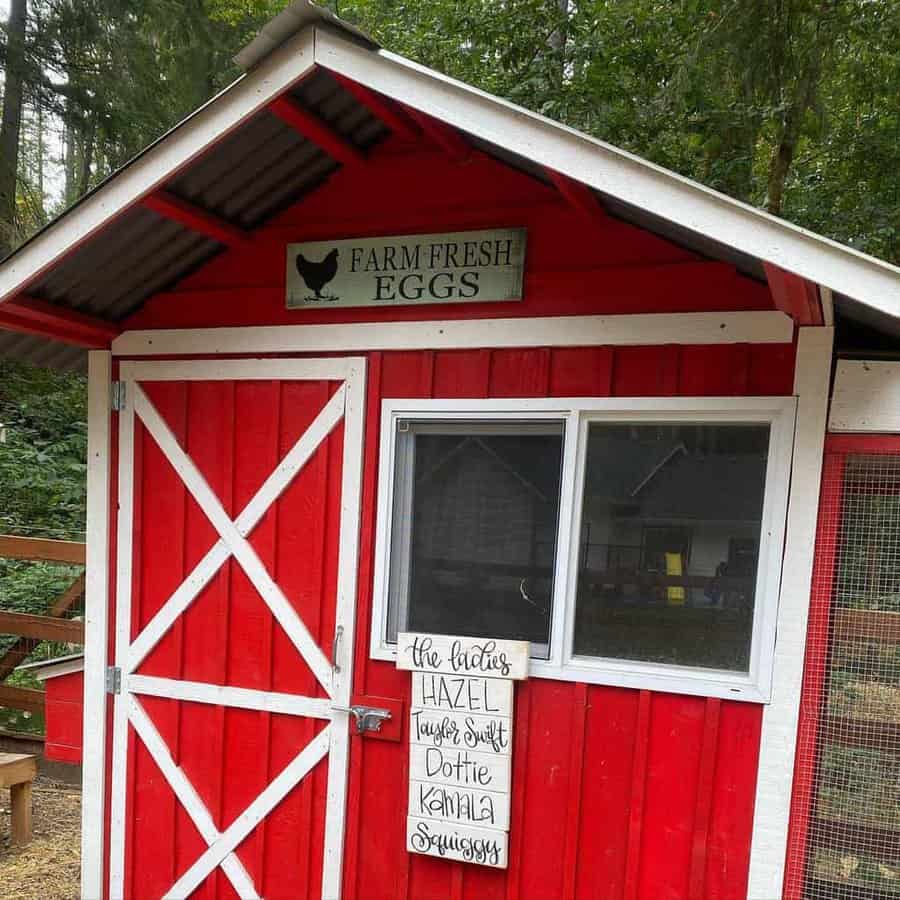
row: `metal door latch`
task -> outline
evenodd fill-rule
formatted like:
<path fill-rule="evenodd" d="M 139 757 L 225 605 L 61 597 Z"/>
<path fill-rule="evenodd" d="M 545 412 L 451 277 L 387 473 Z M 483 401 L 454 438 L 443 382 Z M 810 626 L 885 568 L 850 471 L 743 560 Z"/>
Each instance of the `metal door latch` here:
<path fill-rule="evenodd" d="M 353 715 L 356 726 L 356 734 L 361 735 L 369 731 L 380 732 L 384 721 L 390 720 L 392 716 L 389 710 L 373 707 L 358 705 L 346 707 L 332 705 L 331 710 L 347 712 Z"/>

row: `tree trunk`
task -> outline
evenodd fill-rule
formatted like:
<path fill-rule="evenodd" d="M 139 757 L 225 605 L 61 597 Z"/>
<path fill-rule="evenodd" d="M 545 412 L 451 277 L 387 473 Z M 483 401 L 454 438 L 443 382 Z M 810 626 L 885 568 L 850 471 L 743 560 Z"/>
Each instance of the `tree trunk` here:
<path fill-rule="evenodd" d="M 86 194 L 90 187 L 91 172 L 92 168 L 96 125 L 96 114 L 89 114 L 86 118 L 86 122 L 81 134 L 80 171 L 78 181 L 77 199 Z"/>
<path fill-rule="evenodd" d="M 9 17 L 7 25 L 7 48 L 2 120 L 0 120 L 0 259 L 11 251 L 16 241 L 16 191 L 22 111 L 22 103 L 25 51 L 25 32 L 27 8 L 27 0 L 11 0 Z"/>
<path fill-rule="evenodd" d="M 815 101 L 823 61 L 824 47 L 820 39 L 820 32 L 816 32 L 817 43 L 812 49 L 804 71 L 800 79 L 792 101 L 784 114 L 775 147 L 770 161 L 767 190 L 766 210 L 774 215 L 781 215 L 783 206 L 784 189 L 789 171 L 793 161 L 802 129 L 804 117 Z"/>

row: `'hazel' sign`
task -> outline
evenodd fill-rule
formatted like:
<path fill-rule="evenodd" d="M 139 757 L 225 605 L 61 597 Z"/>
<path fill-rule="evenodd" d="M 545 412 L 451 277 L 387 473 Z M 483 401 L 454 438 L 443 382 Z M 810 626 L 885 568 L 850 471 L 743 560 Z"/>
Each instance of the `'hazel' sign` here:
<path fill-rule="evenodd" d="M 526 236 L 526 229 L 504 229 L 421 235 L 411 235 L 291 244 L 287 245 L 287 308 L 361 307 L 521 300 Z"/>
<path fill-rule="evenodd" d="M 398 635 L 397 668 L 412 671 L 412 700 L 410 716 L 409 809 L 407 824 L 407 847 L 408 851 L 502 868 L 507 866 L 510 813 L 513 681 L 526 678 L 530 644 L 526 642 L 408 633 Z"/>

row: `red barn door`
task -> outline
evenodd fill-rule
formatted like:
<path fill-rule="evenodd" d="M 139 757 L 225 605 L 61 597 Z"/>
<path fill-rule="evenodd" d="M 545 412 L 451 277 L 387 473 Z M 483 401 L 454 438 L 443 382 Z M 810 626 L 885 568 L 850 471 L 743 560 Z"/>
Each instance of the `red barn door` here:
<path fill-rule="evenodd" d="M 365 362 L 357 359 L 323 360 L 253 360 L 122 363 L 125 402 L 119 418 L 119 517 L 118 522 L 112 786 L 110 833 L 110 897 L 205 897 L 339 898 L 344 831 L 357 554 Z"/>

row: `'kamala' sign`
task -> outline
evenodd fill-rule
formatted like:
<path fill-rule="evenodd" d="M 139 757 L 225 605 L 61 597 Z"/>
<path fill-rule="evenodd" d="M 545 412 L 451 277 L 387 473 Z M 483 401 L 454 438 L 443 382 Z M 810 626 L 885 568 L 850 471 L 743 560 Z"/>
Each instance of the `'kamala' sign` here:
<path fill-rule="evenodd" d="M 422 235 L 410 235 L 290 244 L 287 248 L 287 308 L 360 307 L 521 300 L 526 236 L 526 229 L 502 229 Z"/>
<path fill-rule="evenodd" d="M 408 851 L 501 868 L 506 868 L 510 819 L 511 762 L 513 707 L 513 680 L 526 678 L 530 644 L 526 642 L 408 633 L 398 635 L 397 668 L 412 671 L 412 697 L 410 723 L 409 802 L 407 832 Z"/>

